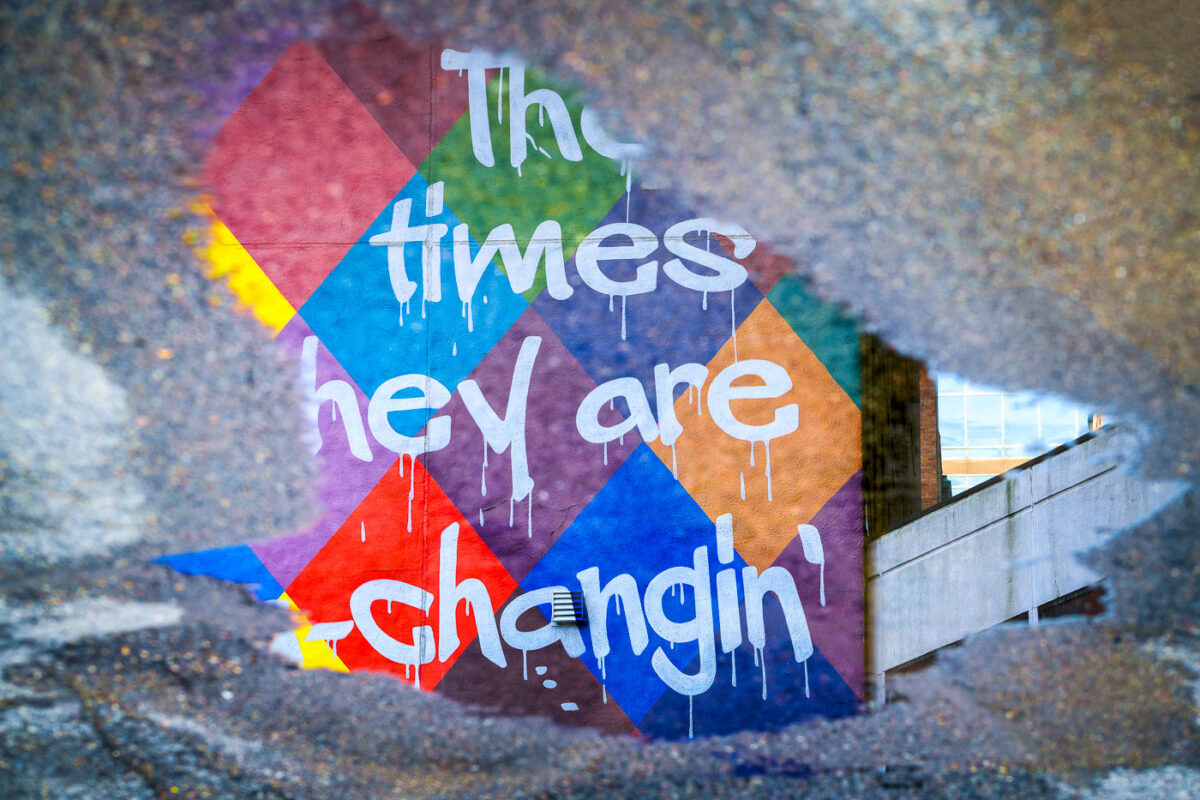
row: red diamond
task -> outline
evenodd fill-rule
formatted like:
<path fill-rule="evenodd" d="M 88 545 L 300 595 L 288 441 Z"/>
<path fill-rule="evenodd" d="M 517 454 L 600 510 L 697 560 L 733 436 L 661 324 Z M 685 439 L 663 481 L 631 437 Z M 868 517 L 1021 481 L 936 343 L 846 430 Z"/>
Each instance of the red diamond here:
<path fill-rule="evenodd" d="M 216 148 L 207 165 L 207 177 L 215 194 L 213 208 L 294 308 L 299 308 L 396 193 L 414 174 L 416 170 L 312 45 L 300 42 L 290 47 L 229 120 L 216 138 Z"/>
<path fill-rule="evenodd" d="M 313 623 L 354 621 L 350 632 L 336 642 L 336 654 L 350 670 L 362 669 L 390 672 L 425 689 L 432 689 L 478 635 L 476 624 L 495 625 L 494 615 L 516 588 L 516 583 L 421 464 L 405 458 L 405 475 L 400 477 L 397 465 L 390 470 L 288 588 L 289 596 Z M 429 661 L 417 669 L 386 658 L 363 634 L 364 615 L 351 613 L 350 597 L 362 584 L 378 580 L 399 582 L 425 590 L 435 596 L 427 611 L 399 601 L 375 600 L 369 607 L 369 617 L 382 634 L 403 645 L 416 644 L 415 629 L 429 625 L 437 640 L 424 659 Z M 438 597 L 441 548 L 446 530 L 457 523 L 455 583 L 476 579 L 483 583 L 492 609 L 469 607 L 463 602 L 456 603 L 455 615 L 458 646 L 451 652 L 434 652 L 447 643 L 440 626 L 445 598 Z"/>

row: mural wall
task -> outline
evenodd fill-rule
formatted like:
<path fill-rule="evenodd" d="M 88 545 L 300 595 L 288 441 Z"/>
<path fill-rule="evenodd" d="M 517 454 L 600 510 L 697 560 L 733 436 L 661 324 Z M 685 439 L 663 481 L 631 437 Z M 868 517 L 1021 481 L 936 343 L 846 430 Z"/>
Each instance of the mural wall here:
<path fill-rule="evenodd" d="M 177 569 L 251 584 L 259 599 L 285 601 L 305 617 L 293 647 L 305 666 L 390 672 L 397 679 L 497 713 L 545 715 L 561 722 L 671 738 L 782 726 L 807 717 L 852 714 L 863 691 L 862 505 L 859 340 L 856 324 L 811 297 L 746 222 L 707 218 L 639 179 L 642 148 L 613 140 L 577 96 L 515 60 L 441 43 L 415 45 L 377 27 L 291 46 L 246 98 L 218 135 L 208 171 L 221 236 L 213 259 L 238 264 L 265 299 L 306 401 L 314 454 L 323 468 L 322 515 L 309 530 L 279 540 L 164 558 Z M 555 591 L 580 592 L 588 620 L 579 626 L 549 624 Z"/>

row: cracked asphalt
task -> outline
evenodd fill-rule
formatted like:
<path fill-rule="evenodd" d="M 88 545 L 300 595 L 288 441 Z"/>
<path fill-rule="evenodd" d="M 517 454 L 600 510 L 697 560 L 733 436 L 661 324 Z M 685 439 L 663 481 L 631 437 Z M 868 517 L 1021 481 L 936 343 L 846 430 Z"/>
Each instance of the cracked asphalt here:
<path fill-rule="evenodd" d="M 983 382 L 1058 391 L 1123 417 L 1144 443 L 1136 470 L 1193 484 L 1181 500 L 1086 558 L 1109 578 L 1103 618 L 994 630 L 942 652 L 932 664 L 893 679 L 890 704 L 855 718 L 676 744 L 557 728 L 540 720 L 491 718 L 380 676 L 296 671 L 268 651 L 290 617 L 234 588 L 151 565 L 157 555 L 268 537 L 301 528 L 317 511 L 298 397 L 267 332 L 204 272 L 187 239 L 203 221 L 190 213 L 210 139 L 244 92 L 293 40 L 318 36 L 344 8 L 300 1 L 229 5 L 160 2 L 7 4 L 0 12 L 0 420 L 0 787 L 6 797 L 624 797 L 710 795 L 837 797 L 1192 797 L 1200 794 L 1200 526 L 1194 484 L 1200 472 L 1200 191 L 1200 23 L 1191 3 L 1000 2 L 949 7 L 931 0 L 722 4 L 695 1 L 657 4 L 382 3 L 381 18 L 412 35 L 449 30 L 458 41 L 514 50 L 586 89 L 614 115 L 613 128 L 650 144 L 656 181 L 676 188 L 699 212 L 750 220 L 830 297 L 850 305 L 904 351 Z"/>

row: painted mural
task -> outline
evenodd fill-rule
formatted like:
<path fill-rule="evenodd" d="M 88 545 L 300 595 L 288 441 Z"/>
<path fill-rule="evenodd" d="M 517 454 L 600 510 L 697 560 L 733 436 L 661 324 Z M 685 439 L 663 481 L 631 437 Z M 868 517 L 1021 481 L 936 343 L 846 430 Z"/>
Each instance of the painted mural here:
<path fill-rule="evenodd" d="M 577 96 L 512 58 L 442 43 L 414 44 L 376 26 L 362 35 L 293 44 L 247 96 L 218 134 L 208 170 L 215 237 L 207 251 L 215 273 L 238 281 L 293 362 L 323 479 L 320 517 L 308 530 L 277 540 L 164 558 L 177 569 L 245 583 L 263 600 L 286 603 L 303 619 L 290 649 L 306 667 L 380 671 L 487 711 L 661 737 L 699 736 L 853 713 L 863 692 L 863 601 L 859 337 L 854 322 L 814 299 L 746 223 L 703 216 L 640 178 L 644 149 L 614 140 Z M 584 623 L 550 624 L 552 599 L 563 591 L 580 594 Z"/>

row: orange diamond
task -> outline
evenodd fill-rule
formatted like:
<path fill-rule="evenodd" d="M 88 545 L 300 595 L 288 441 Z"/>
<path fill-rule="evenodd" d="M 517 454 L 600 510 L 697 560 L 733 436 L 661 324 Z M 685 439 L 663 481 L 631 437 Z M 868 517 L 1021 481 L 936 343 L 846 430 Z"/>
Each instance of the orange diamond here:
<path fill-rule="evenodd" d="M 861 466 L 861 420 L 859 408 L 769 302 L 764 300 L 737 330 L 736 340 L 731 338 L 707 365 L 710 374 L 701 395 L 706 404 L 713 377 L 735 362 L 734 350 L 739 359 L 761 359 L 776 363 L 789 373 L 793 387 L 776 399 L 741 399 L 730 402 L 735 418 L 749 425 L 768 424 L 778 408 L 794 403 L 799 407 L 799 429 L 764 444 L 737 440 L 719 428 L 704 407 L 698 415 L 695 390 L 686 392 L 675 402 L 675 411 L 684 430 L 671 449 L 657 439 L 649 445 L 669 469 L 674 462 L 677 478 L 712 520 L 727 512 L 733 515 L 735 546 L 746 562 L 765 570 L 796 535 L 796 525 L 807 523 Z M 750 377 L 738 379 L 734 385 L 753 385 L 757 381 Z"/>

